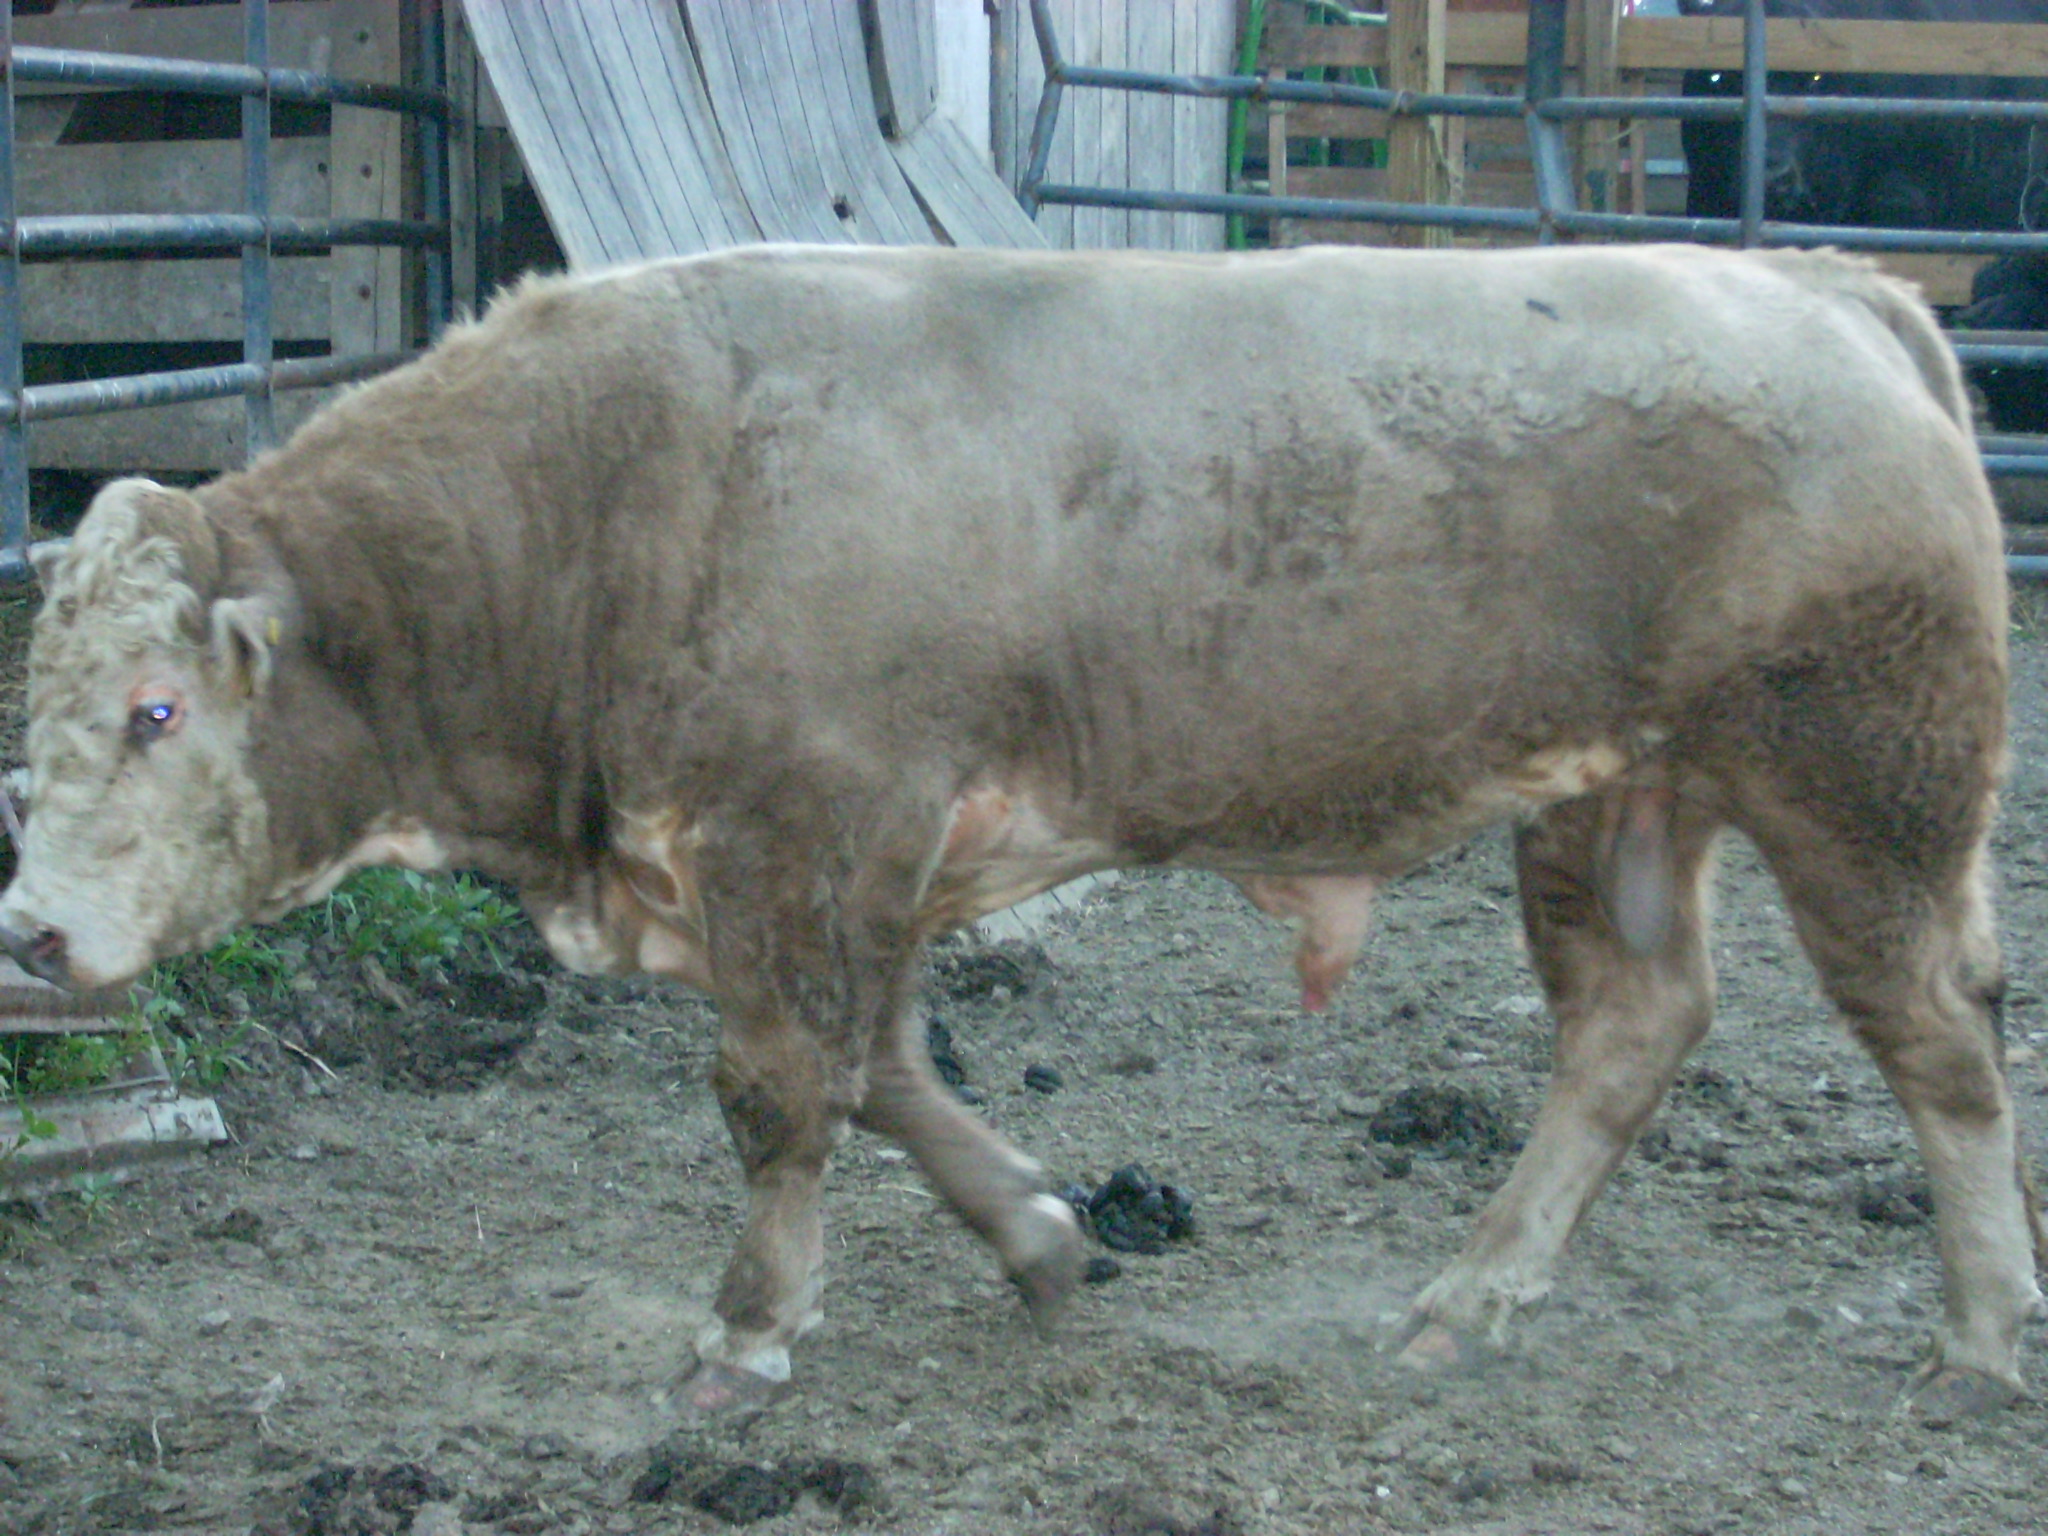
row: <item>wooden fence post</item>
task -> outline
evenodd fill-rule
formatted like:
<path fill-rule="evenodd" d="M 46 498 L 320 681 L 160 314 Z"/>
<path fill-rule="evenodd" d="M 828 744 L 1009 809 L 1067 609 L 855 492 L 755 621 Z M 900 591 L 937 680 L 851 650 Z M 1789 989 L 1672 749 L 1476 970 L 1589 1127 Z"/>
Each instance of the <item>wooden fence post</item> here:
<path fill-rule="evenodd" d="M 1446 0 L 1388 0 L 1388 84 L 1393 90 L 1420 93 L 1442 93 L 1445 88 Z M 1389 197 L 1393 202 L 1443 203 L 1448 195 L 1442 119 L 1399 114 L 1390 117 L 1388 132 Z M 1441 227 L 1393 226 L 1390 231 L 1391 244 L 1449 246 L 1450 230 Z"/>

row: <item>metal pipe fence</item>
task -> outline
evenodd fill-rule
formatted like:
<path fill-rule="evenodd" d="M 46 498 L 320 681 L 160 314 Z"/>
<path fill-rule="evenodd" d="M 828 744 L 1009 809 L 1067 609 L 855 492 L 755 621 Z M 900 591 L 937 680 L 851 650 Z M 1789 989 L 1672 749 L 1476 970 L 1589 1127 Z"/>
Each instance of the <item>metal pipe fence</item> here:
<path fill-rule="evenodd" d="M 1745 247 L 1830 245 L 1849 250 L 2001 255 L 2048 252 L 2048 233 L 1867 228 L 1773 220 L 1766 216 L 1766 156 L 1770 121 L 1855 121 L 1915 118 L 2048 124 L 2048 102 L 1777 94 L 1768 90 L 1763 0 L 1744 0 L 1743 85 L 1740 97 L 1565 96 L 1566 0 L 1530 0 L 1523 98 L 1459 92 L 1418 93 L 1348 84 L 1255 76 L 1186 76 L 1072 65 L 1062 55 L 1047 0 L 1031 0 L 1031 16 L 1046 76 L 1019 196 L 1028 212 L 1046 205 L 1430 227 L 1531 236 L 1548 243 L 1567 236 L 1737 244 Z M 1348 106 L 1407 116 L 1520 117 L 1525 124 L 1533 172 L 1534 207 L 1475 207 L 1370 199 L 1107 188 L 1049 182 L 1046 178 L 1064 90 L 1069 87 L 1110 89 L 1266 103 Z M 1658 119 L 1737 122 L 1742 128 L 1737 218 L 1701 218 L 1578 209 L 1564 129 L 1587 119 Z M 2048 332 L 1958 332 L 1952 339 L 1963 362 L 1991 366 L 2048 367 Z M 1983 450 L 1984 467 L 1994 476 L 2048 476 L 2048 453 L 2035 444 L 2006 442 Z M 2048 576 L 2048 557 L 2011 557 L 2014 575 Z"/>
<path fill-rule="evenodd" d="M 276 360 L 271 260 L 276 253 L 364 246 L 395 247 L 424 253 L 423 291 L 428 325 L 436 330 L 449 319 L 451 225 L 448 133 L 453 114 L 445 85 L 440 6 L 421 5 L 416 43 L 420 69 L 430 88 L 403 87 L 269 66 L 269 0 L 242 0 L 244 61 L 241 65 L 13 45 L 11 4 L 0 0 L 0 583 L 28 579 L 26 548 L 29 515 L 28 426 L 32 422 L 240 395 L 245 399 L 246 448 L 252 456 L 274 440 L 272 401 L 278 391 L 321 387 L 371 376 L 407 360 L 407 352 Z M 218 214 L 20 215 L 17 197 L 15 103 L 18 86 L 33 83 L 242 98 L 243 208 Z M 46 385 L 25 386 L 21 269 L 27 258 L 109 259 L 139 252 L 188 253 L 240 248 L 243 362 Z M 271 114 L 276 101 L 350 105 L 419 119 L 422 219 L 316 219 L 277 217 L 271 211 Z"/>

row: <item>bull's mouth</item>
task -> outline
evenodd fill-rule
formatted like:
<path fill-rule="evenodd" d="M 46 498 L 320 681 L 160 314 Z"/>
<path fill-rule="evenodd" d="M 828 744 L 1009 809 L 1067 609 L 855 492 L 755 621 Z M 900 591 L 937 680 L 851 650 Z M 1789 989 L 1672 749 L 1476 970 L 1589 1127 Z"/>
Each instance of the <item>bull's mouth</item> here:
<path fill-rule="evenodd" d="M 78 964 L 65 934 L 50 924 L 33 924 L 22 928 L 0 920 L 0 947 L 26 975 L 50 984 L 82 999 L 118 999 L 117 995 L 147 967 L 137 967 L 119 976 L 109 976 Z"/>

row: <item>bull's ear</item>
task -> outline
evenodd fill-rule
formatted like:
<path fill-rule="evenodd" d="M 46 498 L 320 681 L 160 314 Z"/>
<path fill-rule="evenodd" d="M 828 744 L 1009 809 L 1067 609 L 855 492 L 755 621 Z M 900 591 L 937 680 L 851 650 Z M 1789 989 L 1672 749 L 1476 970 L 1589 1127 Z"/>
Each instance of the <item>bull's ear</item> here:
<path fill-rule="evenodd" d="M 274 664 L 274 652 L 282 637 L 282 623 L 273 605 L 261 597 L 221 598 L 211 606 L 211 648 L 213 660 L 230 680 L 234 691 L 245 697 L 254 697 L 267 686 Z"/>
<path fill-rule="evenodd" d="M 61 539 L 39 541 L 30 545 L 27 552 L 28 559 L 36 575 L 39 584 L 47 590 L 52 584 L 59 564 L 69 548 L 69 541 Z"/>

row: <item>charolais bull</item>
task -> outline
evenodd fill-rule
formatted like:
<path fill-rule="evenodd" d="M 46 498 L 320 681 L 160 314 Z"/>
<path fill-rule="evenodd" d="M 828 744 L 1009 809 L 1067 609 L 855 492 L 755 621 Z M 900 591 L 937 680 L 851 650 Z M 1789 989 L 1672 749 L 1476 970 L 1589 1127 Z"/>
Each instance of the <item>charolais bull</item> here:
<path fill-rule="evenodd" d="M 1453 254 L 1322 250 L 1239 258 L 763 248 L 527 285 L 411 365 L 340 399 L 278 451 L 193 493 L 128 479 L 103 489 L 67 547 L 37 551 L 46 596 L 30 652 L 27 847 L 0 909 L 7 948 L 43 977 L 94 988 L 317 898 L 362 864 L 479 868 L 514 883 L 554 953 L 576 970 L 676 976 L 715 995 L 724 1020 L 713 1084 L 747 1178 L 751 1205 L 679 1399 L 704 1412 L 747 1411 L 788 1379 L 790 1345 L 819 1319 L 822 1175 L 850 1126 L 899 1141 L 1044 1318 L 1077 1281 L 1081 1234 L 1037 1167 L 934 1083 L 911 1004 L 924 940 L 1083 872 L 1130 864 L 1215 870 L 1297 926 L 1303 1000 L 1320 1007 L 1347 978 L 1379 886 L 1486 825 L 1513 819 L 1527 944 L 1558 1027 L 1554 1079 L 1524 1151 L 1461 1254 L 1413 1303 L 1404 1359 L 1423 1368 L 1482 1355 L 1546 1289 L 1564 1245 L 1711 1021 L 1709 894 L 1716 840 L 1735 828 L 1762 851 L 1827 991 L 1903 1102 L 1932 1176 L 1946 1312 L 1914 1398 L 1949 1413 L 2016 1394 L 2021 1324 L 2039 1311 L 2040 1217 L 2026 1188 L 1995 1024 L 2002 982 L 1987 889 L 1987 846 L 2005 754 L 2006 602 L 2000 539 L 1954 361 L 1910 290 L 1835 255 L 1592 248 Z"/>

